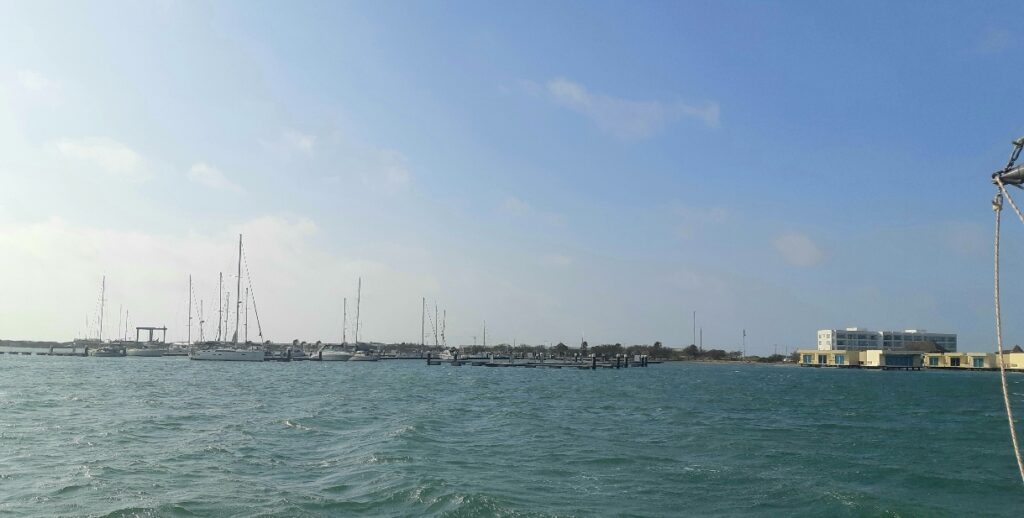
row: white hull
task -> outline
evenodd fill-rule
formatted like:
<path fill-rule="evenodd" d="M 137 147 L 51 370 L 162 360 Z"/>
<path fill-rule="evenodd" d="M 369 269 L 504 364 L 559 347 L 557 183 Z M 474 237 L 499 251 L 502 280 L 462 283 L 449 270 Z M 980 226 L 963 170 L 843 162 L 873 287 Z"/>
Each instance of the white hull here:
<path fill-rule="evenodd" d="M 90 351 L 88 356 L 95 357 L 122 357 L 123 355 L 117 352 L 95 351 Z"/>
<path fill-rule="evenodd" d="M 349 361 L 353 355 L 351 353 L 339 351 L 323 351 L 321 361 Z"/>
<path fill-rule="evenodd" d="M 375 354 L 363 354 L 362 352 L 358 352 L 350 357 L 347 361 L 378 361 L 379 357 Z"/>
<path fill-rule="evenodd" d="M 163 357 L 163 352 L 158 349 L 127 349 L 126 356 L 131 357 Z"/>
<path fill-rule="evenodd" d="M 213 349 L 215 350 L 197 350 L 192 352 L 189 357 L 193 360 L 218 361 L 243 361 L 260 362 L 264 361 L 264 351 L 255 350 Z"/>

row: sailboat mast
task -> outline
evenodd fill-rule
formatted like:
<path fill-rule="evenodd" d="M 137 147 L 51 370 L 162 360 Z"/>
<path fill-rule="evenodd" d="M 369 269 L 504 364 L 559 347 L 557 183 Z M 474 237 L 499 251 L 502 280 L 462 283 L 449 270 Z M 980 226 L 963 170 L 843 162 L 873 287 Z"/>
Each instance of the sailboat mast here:
<path fill-rule="evenodd" d="M 359 342 L 359 333 L 360 317 L 361 295 L 361 276 L 358 281 L 357 292 L 357 310 L 355 330 L 355 342 L 358 346 Z"/>
<path fill-rule="evenodd" d="M 249 293 L 249 289 L 247 286 L 246 290 L 245 307 L 244 333 L 244 341 L 248 344 L 248 311 Z"/>
<path fill-rule="evenodd" d="M 205 342 L 204 325 L 205 325 L 204 312 L 204 305 L 203 300 L 200 300 L 199 316 L 200 320 L 200 342 Z"/>
<path fill-rule="evenodd" d="M 485 348 L 487 343 L 486 340 L 486 321 L 484 321 L 483 324 L 483 345 Z"/>
<path fill-rule="evenodd" d="M 346 333 L 347 329 L 347 298 L 343 298 L 343 340 L 342 344 L 347 344 L 347 337 Z"/>
<path fill-rule="evenodd" d="M 118 329 L 119 331 L 121 327 L 122 317 L 122 307 L 119 303 L 119 320 Z"/>
<path fill-rule="evenodd" d="M 242 246 L 242 234 L 239 234 L 238 264 L 237 269 L 236 292 L 236 314 L 235 331 L 233 337 L 233 342 L 237 343 L 239 327 L 239 310 L 241 306 L 241 297 L 239 296 L 241 292 L 240 288 L 241 276 Z"/>
<path fill-rule="evenodd" d="M 226 294 L 225 299 L 224 333 L 225 341 L 227 337 L 227 330 L 229 326 L 230 316 L 230 298 L 231 294 L 229 290 Z M 237 332 L 233 339 L 233 343 L 237 337 Z"/>
<path fill-rule="evenodd" d="M 102 279 L 101 288 L 101 301 L 99 325 L 99 340 L 102 344 L 103 323 L 104 317 L 105 293 L 105 274 Z"/>
<path fill-rule="evenodd" d="M 425 344 L 425 320 L 426 316 L 425 311 L 426 311 L 425 304 L 425 297 L 422 298 L 421 321 L 421 349 Z"/>
<path fill-rule="evenodd" d="M 218 292 L 218 322 L 217 341 L 221 341 L 222 324 L 223 316 L 223 276 L 222 272 L 219 273 Z"/>
<path fill-rule="evenodd" d="M 440 324 L 439 322 L 437 305 L 435 301 L 435 308 L 433 324 L 434 337 L 435 343 L 435 347 L 439 346 L 438 333 L 438 328 Z"/>
<path fill-rule="evenodd" d="M 191 335 L 192 313 L 191 314 L 192 306 L 192 277 L 193 276 L 189 275 L 189 287 L 188 310 L 188 321 L 187 323 L 188 333 L 186 345 L 191 345 Z"/>

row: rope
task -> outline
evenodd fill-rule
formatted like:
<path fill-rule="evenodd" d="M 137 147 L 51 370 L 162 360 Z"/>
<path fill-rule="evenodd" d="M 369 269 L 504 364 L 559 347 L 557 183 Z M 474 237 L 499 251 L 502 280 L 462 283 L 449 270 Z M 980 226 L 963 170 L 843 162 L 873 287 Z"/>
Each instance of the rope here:
<path fill-rule="evenodd" d="M 253 307 L 256 319 L 258 333 L 261 343 L 265 340 L 264 339 L 260 322 L 254 289 L 252 285 L 251 276 L 247 261 L 247 257 L 244 251 L 242 253 L 242 257 L 249 289 L 253 304 Z"/>
<path fill-rule="evenodd" d="M 1001 223 L 1002 200 L 1004 196 L 1008 200 L 1023 224 L 1024 217 L 1005 188 L 998 175 L 995 179 L 1000 191 L 993 199 L 992 206 L 995 216 L 994 261 L 994 291 L 995 319 L 997 339 L 998 361 L 1000 372 L 1000 378 L 1002 391 L 1014 453 L 1022 481 L 1024 484 L 1024 460 L 1021 455 L 1017 437 L 1006 378 L 1005 363 L 1002 340 L 1002 329 L 1000 299 L 1000 255 L 999 255 Z"/>

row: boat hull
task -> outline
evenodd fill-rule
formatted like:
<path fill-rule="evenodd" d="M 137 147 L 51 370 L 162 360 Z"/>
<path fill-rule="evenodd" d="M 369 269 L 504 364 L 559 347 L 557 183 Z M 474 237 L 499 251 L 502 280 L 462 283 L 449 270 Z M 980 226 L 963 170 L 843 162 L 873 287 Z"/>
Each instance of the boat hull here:
<path fill-rule="evenodd" d="M 163 352 L 158 349 L 128 349 L 126 352 L 126 356 L 131 357 L 163 357 Z"/>
<path fill-rule="evenodd" d="M 251 350 L 234 350 L 217 349 L 213 350 L 201 350 L 193 351 L 189 356 L 191 360 L 210 361 L 237 361 L 260 362 L 264 361 L 264 352 Z"/>
<path fill-rule="evenodd" d="M 347 360 L 350 361 L 379 361 L 379 356 L 375 355 L 355 354 Z"/>
<path fill-rule="evenodd" d="M 321 361 L 349 361 L 352 356 L 351 353 L 336 351 L 323 351 L 321 354 Z"/>

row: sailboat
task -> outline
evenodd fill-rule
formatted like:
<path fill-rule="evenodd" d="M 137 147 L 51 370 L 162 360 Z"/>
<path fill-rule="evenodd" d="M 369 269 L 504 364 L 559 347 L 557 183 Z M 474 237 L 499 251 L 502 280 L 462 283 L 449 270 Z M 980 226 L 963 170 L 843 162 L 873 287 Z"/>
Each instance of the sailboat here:
<path fill-rule="evenodd" d="M 343 339 L 341 344 L 326 344 L 318 351 L 317 355 L 321 361 L 348 361 L 354 355 L 344 349 L 347 343 L 346 330 L 347 332 L 347 298 L 343 298 Z"/>
<path fill-rule="evenodd" d="M 98 331 L 98 336 L 95 342 L 95 348 L 90 349 L 88 345 L 86 347 L 89 356 L 96 357 L 121 357 L 125 355 L 124 348 L 111 344 L 104 344 L 102 336 L 104 319 L 105 295 L 105 275 L 101 283 L 100 313 Z"/>
<path fill-rule="evenodd" d="M 367 349 L 363 350 L 359 349 L 359 342 L 358 337 L 360 318 L 361 286 L 361 278 L 359 278 L 357 292 L 357 310 L 355 332 L 355 343 L 356 351 L 347 361 L 378 361 L 380 356 Z"/>
<path fill-rule="evenodd" d="M 239 323 L 239 308 L 236 308 L 236 318 L 234 334 L 230 343 L 222 340 L 218 336 L 218 341 L 211 344 L 207 344 L 208 348 L 193 348 L 188 356 L 191 360 L 214 361 L 264 361 L 264 352 L 260 350 L 239 348 L 237 344 Z M 239 238 L 238 261 L 238 272 L 236 290 L 236 294 L 240 292 L 242 253 L 242 236 L 240 233 Z M 241 297 L 236 297 L 236 305 L 241 305 Z M 220 321 L 218 317 L 218 327 L 220 327 Z"/>

